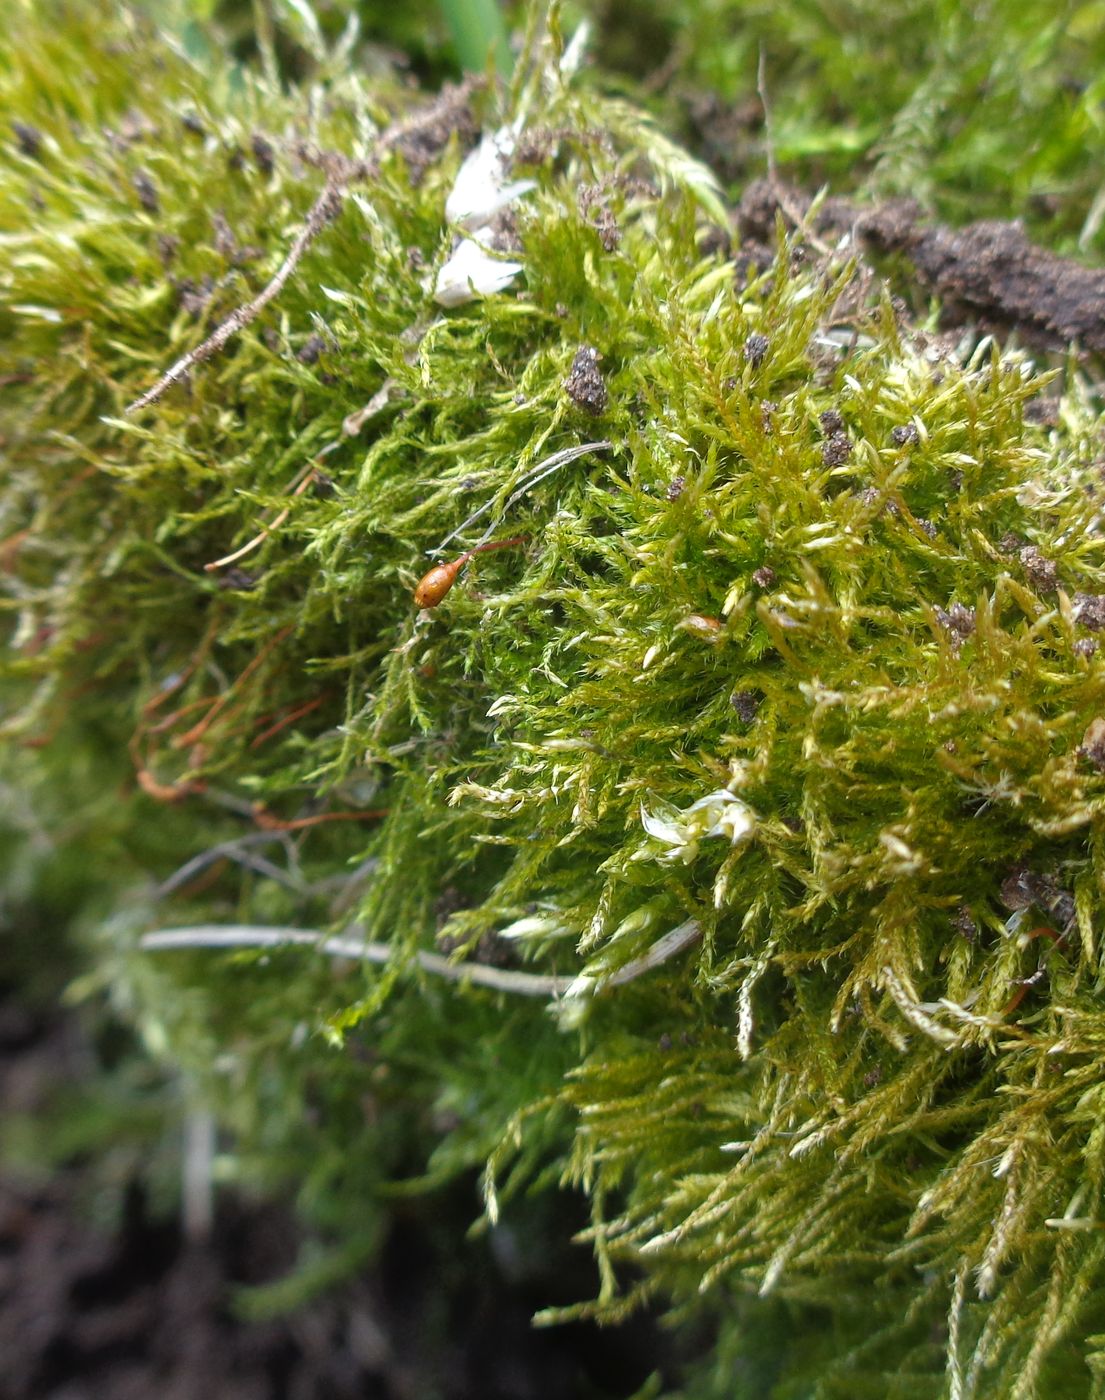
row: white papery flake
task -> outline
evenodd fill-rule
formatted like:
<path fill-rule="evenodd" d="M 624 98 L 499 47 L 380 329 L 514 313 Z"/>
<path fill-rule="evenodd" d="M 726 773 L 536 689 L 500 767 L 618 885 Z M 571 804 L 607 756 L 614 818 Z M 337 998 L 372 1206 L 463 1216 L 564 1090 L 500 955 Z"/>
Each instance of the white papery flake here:
<path fill-rule="evenodd" d="M 534 179 L 510 180 L 510 167 L 517 140 L 526 120 L 526 101 L 514 122 L 483 135 L 477 147 L 464 159 L 445 205 L 447 221 L 473 235 L 460 243 L 437 275 L 432 296 L 440 305 L 451 308 L 503 290 L 523 269 L 523 264 L 494 257 L 486 245 L 494 245 L 493 218 L 538 186 Z M 565 50 L 560 61 L 560 81 L 568 81 L 581 67 L 591 27 L 584 21 Z"/>
<path fill-rule="evenodd" d="M 445 213 L 449 222 L 472 232 L 483 229 L 495 214 L 537 186 L 533 179 L 507 181 L 508 167 L 516 142 L 516 132 L 509 126 L 483 137 L 477 147 L 462 163 L 452 190 L 446 200 Z"/>
<path fill-rule="evenodd" d="M 521 263 L 495 256 L 488 246 L 494 242 L 493 217 L 536 187 L 533 179 L 510 181 L 507 173 L 517 137 L 515 126 L 507 126 L 483 137 L 477 147 L 463 162 L 445 205 L 446 219 L 472 234 L 461 242 L 438 273 L 434 287 L 434 298 L 441 306 L 454 307 L 501 291 L 524 269 Z"/>
<path fill-rule="evenodd" d="M 434 300 L 443 307 L 455 307 L 502 290 L 523 270 L 523 264 L 494 256 L 475 239 L 464 239 L 438 273 L 435 285 Z M 492 232 L 486 229 L 480 232 L 489 239 Z"/>
<path fill-rule="evenodd" d="M 755 830 L 757 816 L 744 801 L 726 789 L 720 789 L 698 800 L 685 810 L 670 808 L 664 813 L 641 810 L 642 825 L 649 835 L 668 848 L 657 857 L 662 864 L 690 863 L 697 854 L 699 843 L 704 839 L 723 837 L 735 846 L 749 839 Z"/>

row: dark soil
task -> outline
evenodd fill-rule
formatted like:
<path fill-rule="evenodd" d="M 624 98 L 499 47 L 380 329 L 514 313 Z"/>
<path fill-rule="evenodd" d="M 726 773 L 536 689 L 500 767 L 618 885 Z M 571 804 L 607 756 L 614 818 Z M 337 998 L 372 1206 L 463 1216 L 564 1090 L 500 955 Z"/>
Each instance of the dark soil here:
<path fill-rule="evenodd" d="M 242 1321 L 233 1310 L 236 1290 L 286 1275 L 304 1238 L 288 1206 L 254 1204 L 223 1194 L 210 1240 L 187 1243 L 176 1220 L 157 1217 L 138 1176 L 114 1188 L 113 1227 L 97 1226 L 87 1207 L 97 1180 L 99 1215 L 104 1213 L 102 1178 L 95 1160 L 78 1160 L 33 1183 L 0 1169 L 0 1400 L 355 1400 L 612 1400 L 632 1394 L 663 1361 L 662 1344 L 650 1318 L 604 1332 L 582 1325 L 536 1331 L 529 1320 L 537 1307 L 587 1296 L 594 1286 L 584 1249 L 534 1262 L 525 1240 L 501 1234 L 489 1243 L 464 1239 L 475 1197 L 471 1182 L 449 1195 L 403 1205 L 372 1268 L 295 1313 L 268 1322 Z M 96 1058 L 73 1017 L 35 1016 L 10 998 L 0 1001 L 0 1121 L 37 1111 L 60 1084 L 95 1073 Z M 578 1222 L 556 1222 L 564 1238 Z"/>
<path fill-rule="evenodd" d="M 865 207 L 843 198 L 828 198 L 810 219 L 813 234 L 836 241 L 849 234 L 861 250 L 878 255 L 900 255 L 910 264 L 922 288 L 941 297 L 947 318 L 978 323 L 986 329 L 1017 332 L 1026 343 L 1053 350 L 1073 344 L 1098 353 L 1105 351 L 1105 271 L 1087 267 L 1031 244 L 1020 223 L 994 220 L 977 222 L 958 229 L 926 222 L 919 206 L 905 199 Z M 797 214 L 809 204 L 796 190 L 764 180 L 749 185 L 740 201 L 737 218 L 742 237 L 756 247 L 773 244 L 776 217 L 780 214 L 794 228 Z"/>

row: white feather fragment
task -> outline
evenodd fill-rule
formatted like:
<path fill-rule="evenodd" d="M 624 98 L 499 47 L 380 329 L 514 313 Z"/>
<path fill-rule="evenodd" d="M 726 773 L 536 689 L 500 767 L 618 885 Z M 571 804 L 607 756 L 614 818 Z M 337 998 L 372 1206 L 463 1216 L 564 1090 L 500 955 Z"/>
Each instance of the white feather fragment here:
<path fill-rule="evenodd" d="M 506 126 L 483 136 L 477 148 L 463 161 L 445 206 L 446 220 L 472 234 L 460 243 L 437 275 L 433 293 L 436 303 L 446 307 L 454 307 L 502 291 L 524 269 L 522 264 L 495 255 L 488 246 L 494 243 L 493 217 L 536 187 L 533 179 L 512 181 L 508 179 L 510 157 L 514 150 L 517 132 L 512 126 Z"/>
<path fill-rule="evenodd" d="M 487 225 L 494 215 L 534 188 L 537 183 L 531 179 L 508 182 L 507 169 L 515 145 L 516 135 L 510 127 L 505 127 L 482 138 L 478 146 L 463 162 L 445 205 L 446 220 L 469 231 L 476 231 Z"/>
<path fill-rule="evenodd" d="M 688 864 L 696 857 L 700 840 L 718 837 L 727 839 L 734 847 L 750 838 L 756 827 L 755 813 L 744 801 L 726 789 L 720 789 L 698 800 L 685 810 L 670 808 L 662 814 L 641 809 L 641 822 L 648 835 L 669 847 L 657 857 L 664 864 L 682 863 Z"/>
<path fill-rule="evenodd" d="M 486 248 L 473 239 L 464 239 L 438 273 L 433 298 L 442 306 L 455 307 L 502 290 L 524 269 L 522 264 L 493 256 Z M 490 237 L 490 230 L 481 230 L 483 237 Z"/>

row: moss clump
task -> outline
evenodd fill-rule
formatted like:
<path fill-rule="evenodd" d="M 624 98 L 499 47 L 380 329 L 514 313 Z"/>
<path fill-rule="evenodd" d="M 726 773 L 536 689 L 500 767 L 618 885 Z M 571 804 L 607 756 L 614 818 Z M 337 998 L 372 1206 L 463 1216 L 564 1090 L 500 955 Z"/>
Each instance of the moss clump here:
<path fill-rule="evenodd" d="M 437 1180 L 488 1159 L 492 1214 L 523 1185 L 561 1174 L 591 1197 L 604 1316 L 657 1291 L 725 1318 L 717 1394 L 735 1393 L 726 1349 L 785 1303 L 831 1316 L 773 1385 L 795 1393 L 1006 1395 L 1083 1393 L 1102 1365 L 1088 1321 L 1101 1287 L 1100 987 L 1105 673 L 1095 652 L 1103 575 L 1095 416 L 1073 370 L 1049 430 L 1025 416 L 1048 378 L 985 339 L 952 344 L 910 324 L 847 255 L 782 239 L 771 271 L 747 283 L 729 263 L 712 179 L 631 106 L 559 71 L 556 43 L 537 43 L 510 98 L 483 91 L 429 139 L 378 148 L 379 132 L 411 115 L 410 90 L 323 59 L 314 85 L 288 96 L 255 75 L 187 57 L 148 21 L 91 7 L 65 20 L 22 6 L 0 73 L 0 111 L 17 123 L 0 156 L 0 338 L 4 381 L 4 727 L 52 808 L 68 803 L 70 839 L 120 864 L 115 918 L 99 924 L 99 973 L 161 1051 L 223 1105 L 241 1175 L 291 1175 L 316 1220 L 370 1248 L 391 1177 Z M 431 293 L 455 242 L 442 211 L 472 136 L 523 115 L 511 177 L 535 182 L 491 235 L 524 272 L 499 294 L 442 312 Z M 269 311 L 149 409 L 123 414 L 168 365 L 273 276 L 338 159 L 367 163 Z M 235 955 L 143 953 L 138 935 L 164 924 L 316 929 L 387 946 L 383 967 L 288 949 Z M 436 610 L 416 612 L 411 594 L 434 548 L 471 549 L 485 528 L 521 545 L 476 555 Z M 428 956 L 435 948 L 469 971 L 457 984 Z"/>

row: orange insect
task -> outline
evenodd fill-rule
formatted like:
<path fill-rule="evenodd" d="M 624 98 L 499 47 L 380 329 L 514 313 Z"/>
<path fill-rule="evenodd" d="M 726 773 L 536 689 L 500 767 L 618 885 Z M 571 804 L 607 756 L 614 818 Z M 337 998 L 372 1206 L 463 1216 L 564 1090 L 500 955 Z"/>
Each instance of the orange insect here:
<path fill-rule="evenodd" d="M 525 534 L 505 540 L 489 542 L 475 546 L 449 563 L 437 564 L 426 573 L 417 586 L 413 594 L 415 606 L 424 610 L 436 607 L 451 589 L 464 565 L 477 553 L 518 545 L 528 539 Z"/>

